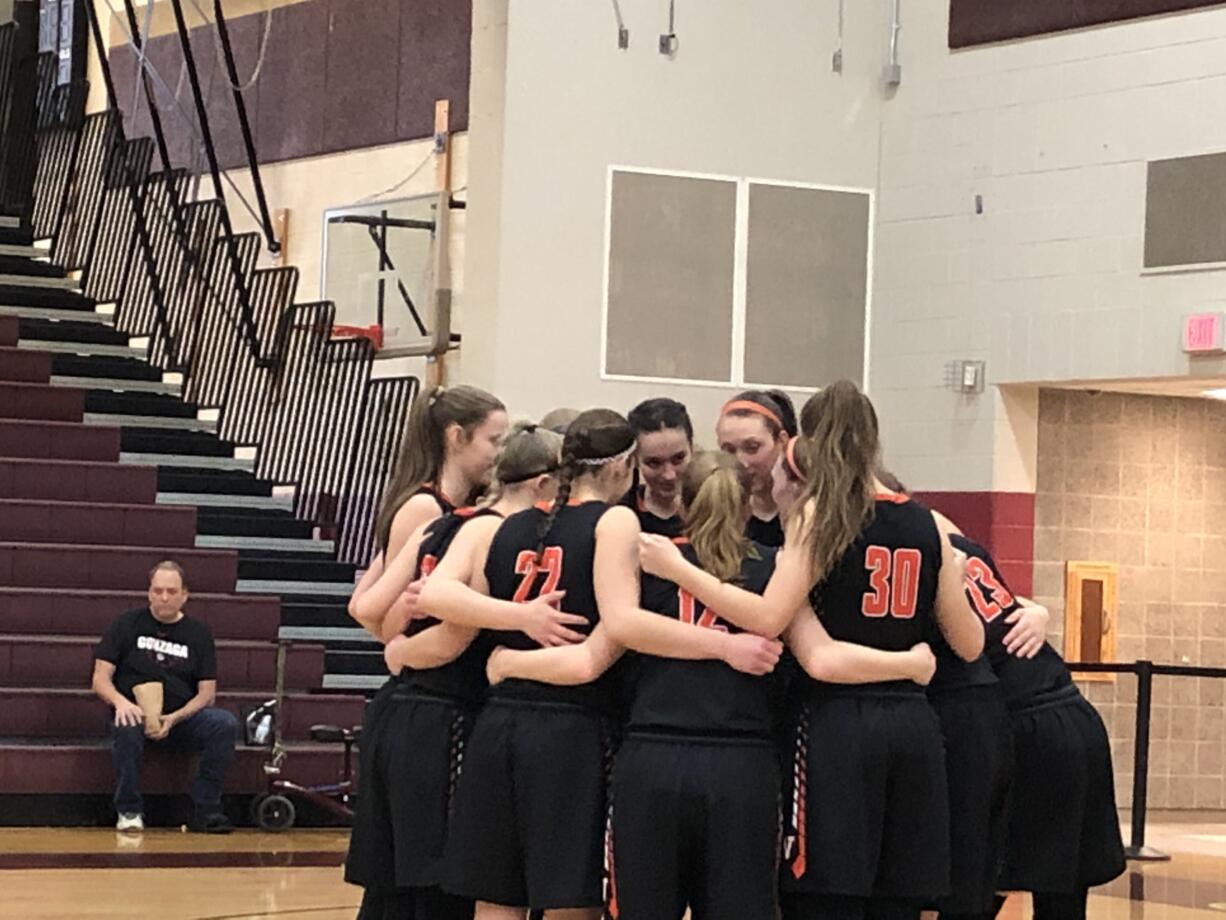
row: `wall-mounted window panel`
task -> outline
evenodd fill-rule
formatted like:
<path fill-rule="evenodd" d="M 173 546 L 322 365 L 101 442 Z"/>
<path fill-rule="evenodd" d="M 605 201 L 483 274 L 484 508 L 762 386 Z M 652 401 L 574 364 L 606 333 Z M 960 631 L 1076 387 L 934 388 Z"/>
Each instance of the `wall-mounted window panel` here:
<path fill-rule="evenodd" d="M 867 190 L 830 188 L 732 177 L 712 177 L 615 168 L 609 178 L 607 273 L 605 296 L 603 373 L 606 377 L 723 386 L 777 386 L 814 389 L 844 377 L 863 382 L 871 267 L 872 194 Z"/>
<path fill-rule="evenodd" d="M 726 180 L 614 170 L 610 181 L 607 297 L 605 333 L 605 373 L 609 375 L 715 382 L 728 381 L 731 371 L 737 184 Z"/>
<path fill-rule="evenodd" d="M 871 198 L 865 192 L 750 183 L 749 195 L 744 378 L 747 383 L 818 387 L 843 378 L 863 380 L 869 257 Z"/>
<path fill-rule="evenodd" d="M 1226 211 L 1226 152 L 1148 162 L 1147 174 L 1144 267 L 1151 268 L 1226 262 L 1226 222 L 1221 218 Z"/>

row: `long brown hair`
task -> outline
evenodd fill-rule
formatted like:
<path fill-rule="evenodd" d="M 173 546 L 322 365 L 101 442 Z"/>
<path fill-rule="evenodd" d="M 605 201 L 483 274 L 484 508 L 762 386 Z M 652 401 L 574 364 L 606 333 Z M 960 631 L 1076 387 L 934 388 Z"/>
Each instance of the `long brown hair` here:
<path fill-rule="evenodd" d="M 422 486 L 435 481 L 441 474 L 446 452 L 446 430 L 453 424 L 458 424 L 468 438 L 493 412 L 506 410 L 504 404 L 491 394 L 472 386 L 459 386 L 452 388 L 437 387 L 418 396 L 411 409 L 399 457 L 388 485 L 376 525 L 379 545 L 386 549 L 394 517 L 400 509 Z M 466 502 L 471 496 L 454 496 L 455 501 Z"/>
<path fill-rule="evenodd" d="M 812 556 L 811 574 L 815 584 L 825 579 L 871 518 L 874 510 L 873 477 L 879 462 L 880 448 L 877 416 L 869 399 L 851 381 L 841 380 L 812 397 L 805 406 L 804 419 L 813 426 L 807 446 L 808 484 L 799 501 L 807 517 L 807 545 Z"/>
<path fill-rule="evenodd" d="M 635 433 L 625 418 L 615 411 L 607 409 L 590 409 L 579 414 L 569 425 L 562 443 L 561 461 L 558 474 L 558 490 L 552 507 L 542 522 L 538 531 L 537 555 L 544 549 L 544 544 L 560 510 L 568 504 L 574 480 L 582 475 L 599 471 L 603 462 L 608 462 L 633 449 L 636 442 Z"/>
<path fill-rule="evenodd" d="M 744 479 L 745 475 L 734 457 L 723 452 L 703 451 L 695 455 L 682 478 L 682 496 L 684 529 L 703 569 L 724 582 L 733 581 L 739 577 L 743 561 L 753 552 L 752 544 L 745 535 L 745 517 L 749 495 Z"/>
<path fill-rule="evenodd" d="M 762 419 L 772 437 L 777 438 L 783 433 L 790 437 L 798 433 L 796 414 L 792 400 L 783 390 L 749 390 L 741 392 L 725 404 L 721 411 L 721 416 L 730 415 L 741 417 L 757 416 Z"/>

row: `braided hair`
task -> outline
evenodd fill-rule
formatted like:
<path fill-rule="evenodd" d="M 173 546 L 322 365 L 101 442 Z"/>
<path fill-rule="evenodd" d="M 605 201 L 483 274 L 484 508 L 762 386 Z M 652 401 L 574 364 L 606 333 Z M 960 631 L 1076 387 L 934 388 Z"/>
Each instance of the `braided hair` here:
<path fill-rule="evenodd" d="M 625 418 L 611 409 L 591 409 L 579 414 L 568 427 L 562 445 L 561 461 L 558 472 L 558 489 L 553 504 L 539 526 L 536 552 L 539 556 L 562 508 L 568 504 L 575 478 L 597 472 L 604 464 L 629 456 L 637 443 L 635 433 Z"/>

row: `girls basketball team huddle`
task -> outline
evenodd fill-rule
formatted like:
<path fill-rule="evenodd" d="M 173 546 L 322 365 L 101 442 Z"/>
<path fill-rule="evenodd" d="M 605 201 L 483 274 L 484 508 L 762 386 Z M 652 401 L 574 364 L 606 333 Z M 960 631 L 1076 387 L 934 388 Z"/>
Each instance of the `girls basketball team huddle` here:
<path fill-rule="evenodd" d="M 784 920 L 994 916 L 1008 891 L 1031 891 L 1037 918 L 1084 918 L 1087 889 L 1117 876 L 1124 867 L 1107 735 L 1044 635 L 1048 612 L 1013 594 L 987 551 L 908 495 L 884 468 L 873 404 L 853 384 L 840 381 L 810 398 L 798 419 L 786 394 L 750 390 L 725 404 L 715 427 L 718 451 L 695 451 L 693 426 L 684 406 L 670 399 L 649 399 L 624 416 L 604 408 L 510 428 L 503 404 L 473 387 L 440 388 L 418 399 L 378 526 L 380 551 L 355 591 L 350 614 L 383 642 L 391 678 L 368 705 L 362 740 L 360 794 L 345 878 L 365 888 L 360 920 L 522 920 L 530 914 L 558 920 L 681 920 Z"/>

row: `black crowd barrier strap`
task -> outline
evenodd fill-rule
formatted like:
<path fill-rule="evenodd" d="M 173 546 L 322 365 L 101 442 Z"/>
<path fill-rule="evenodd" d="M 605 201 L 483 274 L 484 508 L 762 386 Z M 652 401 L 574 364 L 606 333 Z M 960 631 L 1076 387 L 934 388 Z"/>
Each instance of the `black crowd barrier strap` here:
<path fill-rule="evenodd" d="M 1067 665 L 1072 672 L 1134 674 L 1137 679 L 1136 718 L 1134 741 L 1133 785 L 1131 797 L 1130 843 L 1126 848 L 1128 858 L 1138 860 L 1158 860 L 1169 859 L 1167 855 L 1146 845 L 1146 830 L 1149 754 L 1153 680 L 1155 676 L 1217 679 L 1226 679 L 1226 668 L 1188 665 L 1158 664 L 1144 659 L 1129 663 L 1075 662 Z"/>

